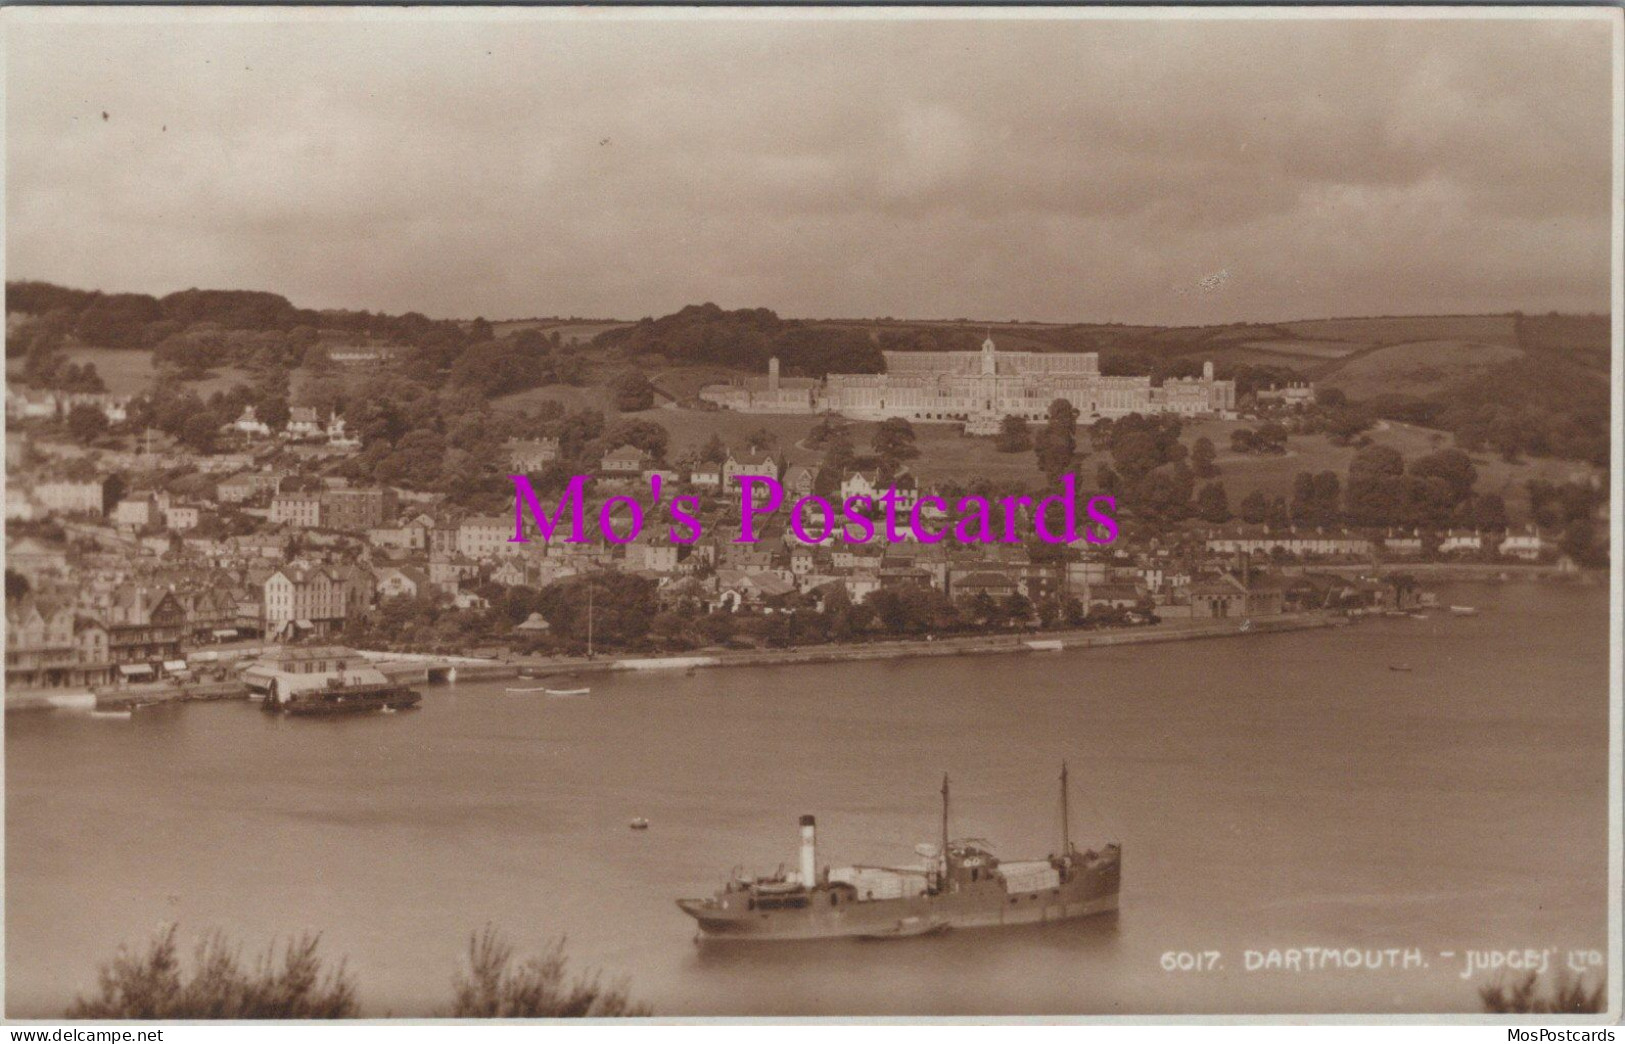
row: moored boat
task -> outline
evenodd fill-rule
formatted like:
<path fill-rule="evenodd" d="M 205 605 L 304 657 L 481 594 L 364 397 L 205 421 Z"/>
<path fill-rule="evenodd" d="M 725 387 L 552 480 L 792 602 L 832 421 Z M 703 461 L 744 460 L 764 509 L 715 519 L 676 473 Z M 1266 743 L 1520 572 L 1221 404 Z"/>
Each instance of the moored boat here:
<path fill-rule="evenodd" d="M 1454 615 L 1463 616 L 1473 616 L 1477 615 L 1479 611 L 1476 607 L 1464 605 L 1450 605 L 1449 612 Z"/>
<path fill-rule="evenodd" d="M 419 693 L 403 685 L 393 684 L 335 683 L 324 687 L 307 689 L 279 700 L 274 694 L 261 705 L 267 712 L 295 716 L 328 716 L 374 712 L 391 713 L 418 706 L 422 698 Z"/>
<path fill-rule="evenodd" d="M 950 839 L 948 831 L 948 778 L 943 781 L 943 827 L 941 845 L 919 847 L 927 862 L 917 866 L 817 868 L 815 817 L 801 816 L 800 869 L 746 878 L 737 874 L 710 898 L 679 899 L 676 904 L 697 921 L 703 938 L 710 940 L 775 941 L 839 938 L 889 939 L 927 935 L 946 930 L 1071 920 L 1117 910 L 1120 881 L 1120 844 L 1081 851 L 1072 843 L 1067 825 L 1067 773 L 1062 765 L 1062 841 L 1059 853 L 1040 859 L 1001 861 L 983 839 Z"/>
<path fill-rule="evenodd" d="M 264 692 L 262 711 L 291 716 L 330 716 L 380 712 L 387 713 L 417 707 L 422 695 L 408 686 L 393 681 L 352 651 L 335 647 L 288 647 L 262 659 L 245 673 L 250 689 Z"/>

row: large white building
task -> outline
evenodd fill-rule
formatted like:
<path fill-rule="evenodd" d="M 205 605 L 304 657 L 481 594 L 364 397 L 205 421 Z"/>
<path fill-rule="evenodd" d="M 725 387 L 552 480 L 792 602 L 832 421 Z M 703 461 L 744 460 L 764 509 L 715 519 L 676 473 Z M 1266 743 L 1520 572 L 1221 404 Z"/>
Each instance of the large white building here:
<path fill-rule="evenodd" d="M 1149 377 L 1101 375 L 1098 353 L 1000 352 L 990 336 L 978 352 L 884 352 L 887 372 L 880 374 L 831 374 L 824 380 L 780 377 L 777 360 L 771 360 L 767 377 L 702 388 L 700 398 L 726 408 L 752 413 L 808 413 L 834 411 L 855 419 L 878 420 L 897 416 L 913 421 L 963 422 L 971 434 L 994 434 L 1005 416 L 1014 415 L 1030 421 L 1043 421 L 1053 400 L 1064 399 L 1077 409 L 1083 422 L 1131 414 L 1176 413 L 1189 416 L 1226 413 L 1235 408 L 1235 382 L 1214 379 L 1212 363 L 1205 363 L 1203 377 L 1169 379 L 1154 388 Z"/>

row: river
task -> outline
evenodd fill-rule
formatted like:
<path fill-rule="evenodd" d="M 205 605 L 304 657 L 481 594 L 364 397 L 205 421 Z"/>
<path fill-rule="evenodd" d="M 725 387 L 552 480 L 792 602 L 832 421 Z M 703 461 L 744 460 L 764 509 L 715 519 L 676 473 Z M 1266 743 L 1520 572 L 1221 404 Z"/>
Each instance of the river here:
<path fill-rule="evenodd" d="M 367 1015 L 428 1015 L 443 1007 L 470 933 L 491 922 L 529 953 L 565 934 L 573 962 L 620 977 L 660 1015 L 1060 1014 L 1476 1011 L 1478 1000 L 1459 963 L 1467 949 L 1606 950 L 1607 591 L 1602 587 L 1510 583 L 1445 589 L 1444 600 L 1479 604 L 1481 616 L 1373 620 L 1336 630 L 1059 653 L 700 671 L 692 676 L 592 677 L 589 699 L 505 694 L 503 681 L 430 687 L 419 711 L 347 721 L 282 720 L 241 702 L 154 709 L 125 722 L 57 712 L 9 715 L 6 721 L 6 1007 L 10 1016 L 55 1017 L 122 942 L 144 943 L 161 923 L 178 922 L 186 941 L 219 928 L 254 952 L 290 932 L 320 930 L 325 954 L 348 958 Z M 913 845 L 936 838 L 941 773 L 953 775 L 955 836 L 985 836 L 1007 857 L 1042 856 L 1058 847 L 1057 772 L 1063 757 L 1071 763 L 1073 834 L 1081 843 L 1118 837 L 1125 847 L 1121 914 L 1112 919 L 895 941 L 732 949 L 700 946 L 673 898 L 709 894 L 733 868 L 794 865 L 799 814 L 818 815 L 822 863 L 914 861 Z M 1248 971 L 1246 951 L 1305 947 L 1418 948 L 1427 968 Z M 1165 953 L 1216 952 L 1210 970 L 1164 971 Z"/>

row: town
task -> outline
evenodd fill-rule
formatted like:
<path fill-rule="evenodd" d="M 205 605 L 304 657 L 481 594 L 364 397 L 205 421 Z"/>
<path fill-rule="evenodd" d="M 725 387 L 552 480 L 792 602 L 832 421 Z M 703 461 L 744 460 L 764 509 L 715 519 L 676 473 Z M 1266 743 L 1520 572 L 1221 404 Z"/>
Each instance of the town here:
<path fill-rule="evenodd" d="M 910 393 L 849 410 L 820 409 L 800 439 L 765 424 L 730 444 L 716 434 L 678 450 L 661 422 L 786 413 L 777 357 L 764 382 L 702 387 L 682 400 L 632 371 L 611 382 L 622 419 L 557 405 L 489 420 L 476 435 L 490 459 L 459 456 L 466 477 L 432 469 L 421 479 L 395 463 L 417 433 L 402 424 L 392 445 L 373 445 L 321 385 L 368 386 L 369 371 L 415 353 L 412 344 L 347 343 L 342 330 L 304 348 L 303 402 L 289 405 L 287 373 L 245 384 L 185 411 L 165 404 L 174 387 L 131 396 L 84 390 L 97 376 L 47 358 L 7 391 L 7 690 L 118 687 L 203 675 L 220 650 L 269 643 L 332 642 L 378 650 L 512 658 L 678 653 L 1101 628 L 1175 628 L 1188 621 L 1411 610 L 1424 596 L 1421 573 L 1442 563 L 1572 574 L 1597 564 L 1590 523 L 1607 511 L 1598 483 L 1529 482 L 1527 516 L 1514 522 L 1501 495 L 1479 491 L 1470 455 L 1447 445 L 1411 460 L 1371 436 L 1379 422 L 1310 382 L 1217 378 L 1210 361 L 1197 379 L 1167 378 L 1179 393 L 1099 375 L 1095 354 L 1002 354 L 989 334 L 979 352 L 883 353 Z M 1003 493 L 1025 536 L 985 543 L 921 542 L 912 526 L 891 531 L 894 542 L 848 543 L 837 530 L 741 507 L 740 491 L 871 505 L 884 527 L 883 492 L 904 516 L 942 519 L 946 504 Z M 607 519 L 653 487 L 691 503 L 702 536 L 683 544 L 651 525 L 636 537 L 516 541 L 516 516 L 493 491 L 507 475 L 524 476 L 550 504 L 568 487 Z M 1052 542 L 1033 536 L 1033 505 L 1069 472 L 1094 478 L 1078 502 L 1103 494 L 1126 511 L 1120 539 Z M 1279 493 L 1254 489 L 1230 507 L 1224 473 L 1327 433 L 1356 449 L 1345 474 L 1303 471 Z M 927 479 L 934 452 L 986 442 L 1014 461 L 1029 456 L 1034 481 Z M 520 331 L 495 346 L 542 355 L 557 372 L 581 365 L 586 351 Z M 1226 465 L 1212 439 L 1188 429 L 1217 420 L 1231 424 Z M 919 386 L 927 370 L 956 390 L 927 410 Z M 788 394 L 828 408 L 803 377 Z"/>

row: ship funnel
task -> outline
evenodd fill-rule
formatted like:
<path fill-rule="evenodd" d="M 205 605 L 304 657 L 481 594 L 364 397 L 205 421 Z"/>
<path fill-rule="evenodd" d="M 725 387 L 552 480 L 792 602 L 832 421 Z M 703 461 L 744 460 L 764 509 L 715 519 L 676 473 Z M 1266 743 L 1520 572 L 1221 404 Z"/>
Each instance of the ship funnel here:
<path fill-rule="evenodd" d="M 800 874 L 802 886 L 810 890 L 816 885 L 816 832 L 815 817 L 811 815 L 803 815 L 800 820 L 801 843 L 800 850 Z"/>

